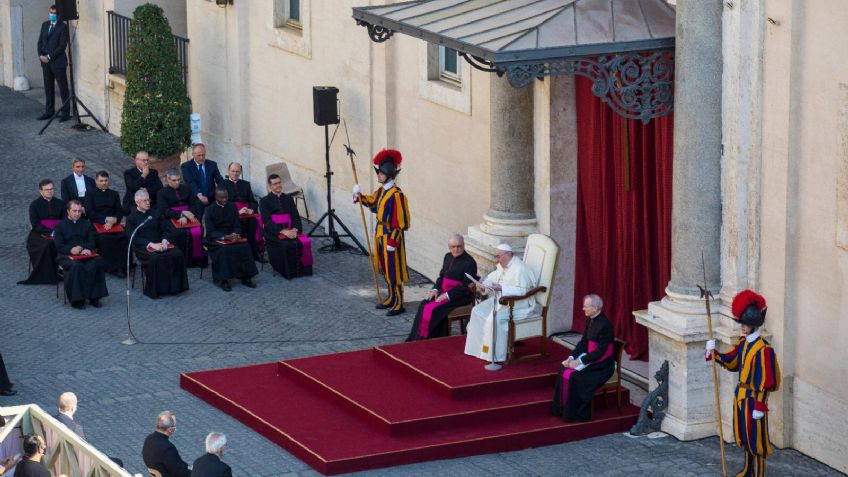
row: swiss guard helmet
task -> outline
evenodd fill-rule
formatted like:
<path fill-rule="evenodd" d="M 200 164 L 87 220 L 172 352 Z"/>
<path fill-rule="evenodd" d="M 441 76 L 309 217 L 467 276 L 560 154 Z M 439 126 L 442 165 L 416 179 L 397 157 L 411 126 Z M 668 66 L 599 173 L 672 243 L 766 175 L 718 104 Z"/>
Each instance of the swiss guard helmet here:
<path fill-rule="evenodd" d="M 402 155 L 399 151 L 391 149 L 384 149 L 374 156 L 373 161 L 375 173 L 383 173 L 390 179 L 394 179 L 400 171 L 400 166 L 402 162 Z"/>
<path fill-rule="evenodd" d="M 734 319 L 737 322 L 754 328 L 758 328 L 762 326 L 764 322 L 767 310 L 766 301 L 762 296 L 750 290 L 743 290 L 734 297 L 731 308 Z"/>

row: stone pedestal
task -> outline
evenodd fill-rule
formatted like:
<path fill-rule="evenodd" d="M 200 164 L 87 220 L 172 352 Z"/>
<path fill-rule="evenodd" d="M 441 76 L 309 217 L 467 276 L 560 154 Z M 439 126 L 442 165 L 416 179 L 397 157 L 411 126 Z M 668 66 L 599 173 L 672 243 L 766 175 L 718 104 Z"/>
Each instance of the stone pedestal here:
<path fill-rule="evenodd" d="M 522 253 L 528 235 L 538 230 L 534 207 L 533 106 L 533 87 L 519 89 L 511 86 L 505 77 L 491 75 L 490 84 L 490 138 L 491 164 L 490 187 L 490 207 L 479 226 L 470 226 L 466 239 L 466 249 L 478 260 L 478 269 L 482 272 L 492 269 L 495 263 L 492 249 L 500 242 L 510 243 L 516 254 Z"/>

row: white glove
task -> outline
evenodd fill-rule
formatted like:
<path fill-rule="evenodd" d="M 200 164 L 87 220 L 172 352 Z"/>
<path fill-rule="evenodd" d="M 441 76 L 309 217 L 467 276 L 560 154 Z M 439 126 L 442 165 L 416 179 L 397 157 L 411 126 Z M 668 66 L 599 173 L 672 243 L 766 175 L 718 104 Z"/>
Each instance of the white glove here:
<path fill-rule="evenodd" d="M 393 252 L 395 251 L 395 247 L 391 246 L 392 245 L 387 245 L 387 249 L 389 252 Z"/>
<path fill-rule="evenodd" d="M 355 184 L 353 187 L 353 193 L 355 196 L 360 194 L 361 192 L 361 188 L 360 184 Z"/>
<path fill-rule="evenodd" d="M 752 413 L 752 417 L 754 420 L 758 420 L 763 418 L 764 416 L 764 412 L 756 410 L 753 410 Z"/>
<path fill-rule="evenodd" d="M 706 350 L 708 353 L 716 349 L 716 341 L 715 339 L 711 339 L 706 342 Z"/>

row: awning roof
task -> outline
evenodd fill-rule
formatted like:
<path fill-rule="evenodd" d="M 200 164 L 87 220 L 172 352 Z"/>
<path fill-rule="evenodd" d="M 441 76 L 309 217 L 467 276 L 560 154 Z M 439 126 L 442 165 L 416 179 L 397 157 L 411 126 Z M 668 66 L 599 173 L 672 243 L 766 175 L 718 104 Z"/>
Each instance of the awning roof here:
<path fill-rule="evenodd" d="M 358 22 L 382 27 L 393 32 L 400 32 L 460 51 L 498 65 L 513 62 L 541 61 L 615 53 L 669 49 L 674 47 L 675 25 L 675 10 L 663 0 L 415 0 L 386 6 L 353 7 L 353 16 Z"/>

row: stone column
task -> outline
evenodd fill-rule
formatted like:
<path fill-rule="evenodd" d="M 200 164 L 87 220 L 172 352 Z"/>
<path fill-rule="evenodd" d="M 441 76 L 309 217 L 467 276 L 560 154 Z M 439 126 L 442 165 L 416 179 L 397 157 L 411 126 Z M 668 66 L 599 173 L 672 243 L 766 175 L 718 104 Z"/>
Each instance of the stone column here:
<path fill-rule="evenodd" d="M 491 158 L 490 193 L 490 208 L 484 215 L 481 225 L 469 227 L 467 238 L 467 248 L 480 262 L 480 270 L 484 271 L 494 266 L 493 248 L 500 242 L 509 243 L 518 254 L 523 249 L 527 235 L 535 231 L 537 224 L 534 208 L 533 131 L 533 88 L 513 88 L 505 78 L 492 74 L 490 81 L 490 150 Z"/>
<path fill-rule="evenodd" d="M 678 0 L 676 9 L 675 102 L 672 226 L 672 255 L 671 278 L 662 301 L 649 304 L 649 310 L 635 313 L 637 322 L 649 328 L 650 366 L 651 385 L 653 376 L 665 360 L 669 361 L 669 408 L 661 429 L 680 439 L 694 439 L 717 434 L 711 372 L 704 362 L 704 342 L 707 336 L 705 308 L 697 287 L 704 282 L 701 253 L 706 263 L 706 286 L 718 297 L 720 287 L 721 169 L 722 32 L 721 27 L 723 2 L 716 0 Z M 714 328 L 718 323 L 718 312 L 714 317 Z M 718 310 L 717 300 L 712 310 Z"/>

